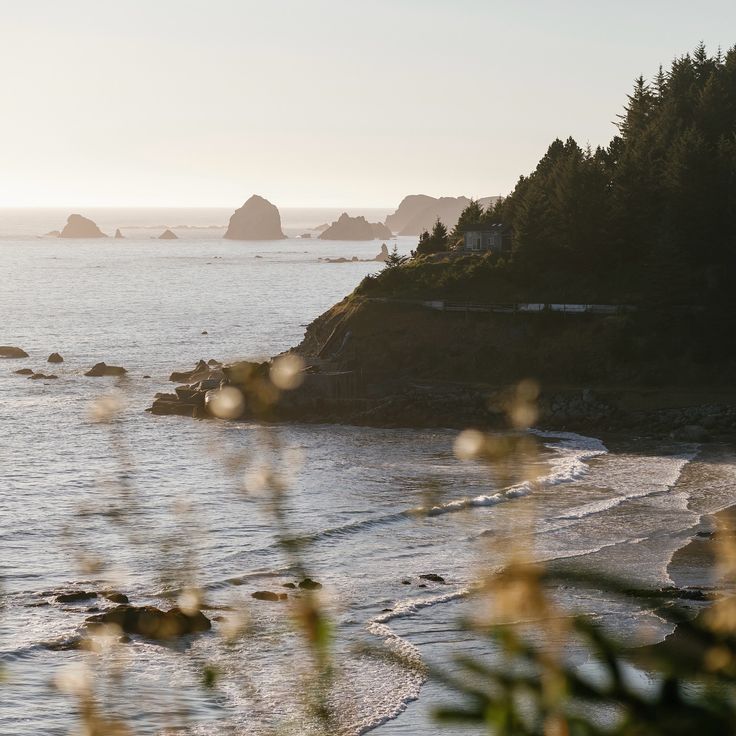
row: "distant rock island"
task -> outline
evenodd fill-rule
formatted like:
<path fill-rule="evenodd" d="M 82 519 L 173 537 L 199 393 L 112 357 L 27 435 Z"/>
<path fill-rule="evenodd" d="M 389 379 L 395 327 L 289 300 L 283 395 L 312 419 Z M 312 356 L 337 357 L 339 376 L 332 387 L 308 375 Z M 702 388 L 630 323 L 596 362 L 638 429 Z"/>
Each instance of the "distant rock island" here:
<path fill-rule="evenodd" d="M 346 213 L 342 213 L 339 219 L 319 235 L 320 239 L 333 240 L 350 240 L 363 241 L 376 239 L 391 238 L 392 234 L 391 230 L 382 223 L 369 223 L 363 216 L 351 217 Z"/>
<path fill-rule="evenodd" d="M 117 239 L 124 239 L 125 235 L 124 237 L 119 228 L 118 228 L 115 233 L 114 238 Z"/>
<path fill-rule="evenodd" d="M 470 202 L 469 198 L 463 196 L 459 197 L 445 197 L 437 198 L 426 195 L 410 195 L 404 198 L 395 212 L 386 218 L 386 224 L 391 231 L 399 235 L 418 235 L 425 230 L 430 231 L 438 217 L 450 231 L 455 226 L 462 212 Z M 484 197 L 477 201 L 485 207 L 499 199 L 499 197 Z"/>
<path fill-rule="evenodd" d="M 253 195 L 242 207 L 236 210 L 230 219 L 228 228 L 224 236 L 225 239 L 254 241 L 271 240 L 280 240 L 286 238 L 281 228 L 281 218 L 278 208 L 265 199 L 257 195 Z"/>
<path fill-rule="evenodd" d="M 103 233 L 93 221 L 78 214 L 72 214 L 67 218 L 67 223 L 58 237 L 65 238 L 104 238 L 109 237 Z"/>
<path fill-rule="evenodd" d="M 166 229 L 159 237 L 159 239 L 163 239 L 168 240 L 178 239 L 178 237 L 172 230 L 168 229 Z"/>

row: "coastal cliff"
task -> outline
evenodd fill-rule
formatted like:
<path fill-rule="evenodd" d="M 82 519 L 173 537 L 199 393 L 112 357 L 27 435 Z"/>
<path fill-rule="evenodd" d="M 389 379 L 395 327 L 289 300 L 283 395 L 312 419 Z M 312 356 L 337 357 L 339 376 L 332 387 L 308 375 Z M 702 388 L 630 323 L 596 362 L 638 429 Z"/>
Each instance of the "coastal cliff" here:
<path fill-rule="evenodd" d="M 710 431 L 736 431 L 736 395 L 729 381 L 736 367 L 733 357 L 714 361 L 704 361 L 709 340 L 693 338 L 703 327 L 703 316 L 679 317 L 676 326 L 668 315 L 643 313 L 609 315 L 558 313 L 502 313 L 442 310 L 441 302 L 427 303 L 365 299 L 353 296 L 337 304 L 308 326 L 303 342 L 294 349 L 306 362 L 324 375 L 354 374 L 356 383 L 354 408 L 345 403 L 352 422 L 392 426 L 502 426 L 509 387 L 530 378 L 540 387 L 539 422 L 549 427 L 610 429 L 639 427 L 648 432 L 679 432 L 693 439 Z M 690 336 L 696 352 L 682 352 L 682 340 Z M 711 326 L 711 336 L 717 336 L 718 324 Z M 339 415 L 339 401 L 329 410 Z"/>
<path fill-rule="evenodd" d="M 395 212 L 386 217 L 386 226 L 393 232 L 403 236 L 418 235 L 426 230 L 431 230 L 437 219 L 441 220 L 448 229 L 452 230 L 457 223 L 463 210 L 470 204 L 471 200 L 465 196 L 455 197 L 442 197 L 438 198 L 422 194 L 406 196 L 401 202 Z M 500 197 L 485 197 L 478 200 L 479 205 L 486 207 L 496 202 Z"/>

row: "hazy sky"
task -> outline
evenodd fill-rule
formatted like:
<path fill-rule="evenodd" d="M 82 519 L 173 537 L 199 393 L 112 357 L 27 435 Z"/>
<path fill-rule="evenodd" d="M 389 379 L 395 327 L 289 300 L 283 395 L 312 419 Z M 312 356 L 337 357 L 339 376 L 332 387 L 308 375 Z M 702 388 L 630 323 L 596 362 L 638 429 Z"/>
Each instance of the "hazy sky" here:
<path fill-rule="evenodd" d="M 647 75 L 703 40 L 711 50 L 736 44 L 736 2 L 732 0 L 559 0 L 555 2 L 524 0 L 165 0 L 0 0 L 0 206 L 181 205 L 236 206 L 256 191 L 280 206 L 392 205 L 407 193 L 483 196 L 509 192 L 520 173 L 529 172 L 554 137 L 574 136 L 582 143 L 606 143 L 635 76 Z"/>

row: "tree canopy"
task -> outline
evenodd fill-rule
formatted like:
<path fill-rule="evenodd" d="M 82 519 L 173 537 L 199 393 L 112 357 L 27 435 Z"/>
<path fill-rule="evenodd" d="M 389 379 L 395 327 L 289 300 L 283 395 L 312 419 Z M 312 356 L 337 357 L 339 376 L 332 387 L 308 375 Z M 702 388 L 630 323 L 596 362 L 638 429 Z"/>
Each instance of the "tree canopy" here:
<path fill-rule="evenodd" d="M 485 210 L 473 201 L 462 214 L 452 237 L 456 239 L 467 225 L 481 223 L 501 224 L 511 234 L 512 249 L 496 263 L 532 299 L 535 285 L 543 280 L 546 293 L 556 282 L 565 286 L 560 298 L 575 298 L 570 286 L 577 279 L 586 285 L 586 297 L 609 301 L 648 301 L 689 304 L 732 302 L 736 299 L 733 283 L 736 272 L 736 47 L 710 57 L 702 43 L 694 52 L 674 60 L 668 70 L 660 69 L 651 82 L 638 78 L 617 123 L 618 132 L 607 147 L 583 148 L 574 139 L 554 140 L 532 174 L 520 177 L 511 195 Z"/>

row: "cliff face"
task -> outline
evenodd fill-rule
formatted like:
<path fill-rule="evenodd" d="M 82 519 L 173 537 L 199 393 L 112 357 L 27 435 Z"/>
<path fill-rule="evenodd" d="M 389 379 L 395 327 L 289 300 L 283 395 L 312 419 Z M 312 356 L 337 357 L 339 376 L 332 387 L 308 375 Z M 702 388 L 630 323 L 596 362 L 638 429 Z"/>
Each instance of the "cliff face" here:
<path fill-rule="evenodd" d="M 696 346 L 695 334 L 703 330 L 699 317 L 672 319 L 664 315 L 633 314 L 610 316 L 552 313 L 522 314 L 447 312 L 407 303 L 366 300 L 354 296 L 340 302 L 310 324 L 298 349 L 306 358 L 329 362 L 337 370 L 358 370 L 375 382 L 434 380 L 506 385 L 530 377 L 547 384 L 599 386 L 728 385 L 733 368 L 733 358 L 723 355 L 718 361 L 706 361 L 703 356 L 682 351 L 683 340 Z M 706 346 L 692 350 L 706 352 Z"/>
<path fill-rule="evenodd" d="M 333 222 L 331 226 L 321 233 L 319 238 L 329 240 L 349 240 L 364 241 L 392 237 L 392 233 L 386 226 L 381 223 L 369 223 L 363 216 L 351 217 L 346 213 L 343 213 L 337 221 Z"/>
<path fill-rule="evenodd" d="M 274 205 L 265 199 L 257 195 L 253 195 L 243 206 L 234 212 L 230 219 L 228 229 L 223 238 L 237 240 L 280 240 L 286 237 L 282 231 L 280 213 Z"/>
<path fill-rule="evenodd" d="M 58 237 L 65 238 L 105 238 L 108 236 L 103 233 L 93 221 L 78 214 L 72 214 L 67 218 L 67 223 Z"/>
<path fill-rule="evenodd" d="M 665 434 L 698 430 L 699 434 L 736 432 L 736 394 L 730 381 L 735 360 L 723 357 L 715 364 L 682 353 L 682 325 L 653 324 L 646 315 L 608 317 L 559 314 L 513 314 L 442 312 L 418 305 L 364 300 L 350 296 L 312 322 L 297 350 L 324 381 L 354 379 L 354 402 L 317 404 L 313 409 L 314 421 L 342 421 L 379 426 L 505 426 L 509 389 L 523 379 L 533 379 L 542 387 L 538 407 L 540 426 L 595 432 L 624 429 L 653 434 Z"/>
<path fill-rule="evenodd" d="M 395 233 L 402 235 L 418 235 L 425 230 L 431 230 L 438 217 L 446 226 L 450 230 L 455 227 L 462 212 L 471 201 L 466 197 L 446 197 L 436 198 L 425 195 L 409 195 L 403 199 L 396 212 L 386 217 L 386 225 Z M 486 197 L 478 200 L 481 205 L 487 207 L 489 203 L 497 201 L 498 197 Z"/>

